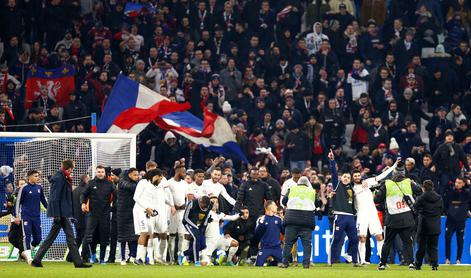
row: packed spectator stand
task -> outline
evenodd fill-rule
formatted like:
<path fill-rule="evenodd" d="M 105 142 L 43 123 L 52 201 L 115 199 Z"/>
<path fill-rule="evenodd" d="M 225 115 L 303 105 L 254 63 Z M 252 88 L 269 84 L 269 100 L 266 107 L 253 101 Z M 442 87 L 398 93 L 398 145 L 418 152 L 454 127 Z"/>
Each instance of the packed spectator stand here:
<path fill-rule="evenodd" d="M 53 132 L 87 132 L 91 129 L 89 117 L 93 112 L 100 115 L 118 75 L 124 74 L 176 102 L 190 102 L 192 113 L 200 117 L 204 108 L 224 116 L 229 122 L 251 166 L 266 166 L 273 177 L 282 181 L 289 168 L 312 169 L 315 177 L 326 183 L 327 154 L 331 148 L 342 171 L 358 169 L 365 175 L 373 175 L 392 165 L 396 157 L 401 156 L 406 161 L 407 175 L 420 182 L 426 179 L 434 180 L 437 192 L 445 193 L 455 177 L 464 174 L 469 178 L 471 159 L 471 132 L 468 125 L 471 112 L 471 56 L 469 43 L 470 3 L 466 0 L 375 1 L 323 0 L 235 1 L 141 0 L 139 10 L 126 10 L 127 2 L 75 0 L 30 1 L 4 0 L 0 12 L 0 64 L 0 131 L 47 131 L 45 125 Z M 247 166 L 237 161 L 227 162 L 197 145 L 180 138 L 170 145 L 171 136 L 151 123 L 139 136 L 138 168 L 143 169 L 146 161 L 156 160 L 160 168 L 171 170 L 174 161 L 184 156 L 188 169 L 207 169 L 215 163 L 234 168 L 240 181 L 247 180 Z M 75 69 L 75 91 L 71 91 L 68 104 L 61 108 L 50 95 L 53 88 L 43 87 L 29 109 L 25 109 L 26 82 L 32 65 L 48 69 L 71 64 Z M 259 150 L 270 147 L 273 156 Z M 446 135 L 453 135 L 451 141 L 444 144 Z"/>

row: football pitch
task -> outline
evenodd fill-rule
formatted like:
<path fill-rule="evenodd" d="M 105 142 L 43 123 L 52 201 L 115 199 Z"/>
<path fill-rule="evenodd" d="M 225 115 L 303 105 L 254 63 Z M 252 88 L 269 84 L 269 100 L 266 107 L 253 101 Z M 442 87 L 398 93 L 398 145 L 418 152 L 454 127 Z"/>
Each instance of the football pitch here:
<path fill-rule="evenodd" d="M 0 262 L 0 277 L 10 278 L 11 277 L 59 277 L 63 278 L 82 277 L 96 277 L 100 278 L 109 277 L 117 278 L 126 277 L 140 278 L 145 277 L 190 277 L 194 278 L 205 277 L 209 278 L 216 277 L 226 278 L 229 277 L 241 277 L 245 278 L 256 277 L 281 277 L 285 278 L 296 277 L 337 277 L 341 278 L 364 277 L 398 277 L 402 278 L 409 277 L 453 277 L 460 278 L 471 277 L 471 266 L 440 266 L 438 271 L 431 271 L 431 267 L 425 266 L 419 271 L 409 271 L 407 267 L 393 266 L 384 271 L 380 271 L 376 270 L 376 265 L 372 265 L 360 268 L 354 268 L 350 265 L 344 264 L 335 265 L 332 267 L 322 264 L 317 264 L 309 269 L 304 269 L 300 266 L 286 269 L 281 269 L 277 267 L 251 267 L 247 266 L 235 267 L 218 266 L 204 267 L 184 266 L 186 267 L 172 266 L 136 266 L 132 265 L 122 266 L 118 264 L 96 265 L 89 269 L 75 269 L 72 264 L 52 262 L 44 262 L 44 268 L 33 268 L 23 262 Z"/>

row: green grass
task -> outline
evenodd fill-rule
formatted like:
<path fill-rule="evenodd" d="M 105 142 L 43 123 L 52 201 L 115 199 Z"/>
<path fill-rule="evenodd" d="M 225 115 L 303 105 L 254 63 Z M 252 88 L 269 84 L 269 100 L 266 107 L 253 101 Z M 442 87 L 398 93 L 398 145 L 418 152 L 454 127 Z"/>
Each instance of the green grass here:
<path fill-rule="evenodd" d="M 410 271 L 405 267 L 393 266 L 385 271 L 380 272 L 376 269 L 376 265 L 372 265 L 362 268 L 354 268 L 350 265 L 343 264 L 330 267 L 320 264 L 316 265 L 308 270 L 306 270 L 301 267 L 291 267 L 287 269 L 280 269 L 276 267 L 249 267 L 245 266 L 237 267 L 214 266 L 210 267 L 198 267 L 190 266 L 186 267 L 172 266 L 136 266 L 132 265 L 122 266 L 116 264 L 103 266 L 99 265 L 95 265 L 89 269 L 75 269 L 72 264 L 65 263 L 45 262 L 43 268 L 32 268 L 25 263 L 17 262 L 0 262 L 0 277 L 10 278 L 11 277 L 59 277 L 63 278 L 82 277 L 96 277 L 100 278 L 111 277 L 115 278 L 128 277 L 138 278 L 147 277 L 190 277 L 194 278 L 205 277 L 209 278 L 218 277 L 224 278 L 233 277 L 241 277 L 245 278 L 258 277 L 268 277 L 272 278 L 277 277 L 289 278 L 314 277 L 337 277 L 341 278 L 364 277 L 398 277 L 402 278 L 411 277 L 453 277 L 460 278 L 471 277 L 471 266 L 441 266 L 438 272 L 432 272 L 430 267 L 426 266 L 420 271 Z"/>

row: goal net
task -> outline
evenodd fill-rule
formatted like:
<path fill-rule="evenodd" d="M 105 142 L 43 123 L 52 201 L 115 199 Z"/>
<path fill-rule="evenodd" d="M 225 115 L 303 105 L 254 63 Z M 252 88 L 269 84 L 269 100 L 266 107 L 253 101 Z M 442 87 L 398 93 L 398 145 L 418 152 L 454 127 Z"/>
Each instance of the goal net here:
<path fill-rule="evenodd" d="M 26 173 L 30 170 L 39 170 L 41 181 L 46 197 L 49 198 L 50 184 L 48 180 L 60 167 L 62 160 L 71 159 L 75 161 L 75 168 L 73 174 L 73 185 L 77 187 L 82 176 L 87 174 L 93 177 L 95 167 L 99 165 L 107 167 L 126 169 L 135 167 L 136 151 L 136 136 L 132 134 L 100 134 L 82 133 L 78 134 L 58 133 L 0 133 L 0 207 L 4 213 L 6 209 L 6 200 L 16 188 L 18 180 L 26 178 Z M 11 214 L 0 219 L 0 260 L 10 259 L 17 259 L 18 251 L 8 244 L 8 233 L 11 220 Z M 44 259 L 49 260 L 63 260 L 67 250 L 66 238 L 62 230 Z M 45 239 L 51 227 L 52 221 L 46 217 L 46 211 L 42 211 L 41 216 L 42 238 Z"/>

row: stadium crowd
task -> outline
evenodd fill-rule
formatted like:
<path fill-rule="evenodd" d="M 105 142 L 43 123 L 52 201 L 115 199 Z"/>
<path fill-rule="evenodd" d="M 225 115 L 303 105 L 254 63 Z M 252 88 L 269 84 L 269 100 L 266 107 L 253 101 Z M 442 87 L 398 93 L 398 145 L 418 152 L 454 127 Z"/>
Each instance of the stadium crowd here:
<path fill-rule="evenodd" d="M 455 230 L 461 247 L 470 199 L 471 132 L 468 125 L 471 114 L 471 51 L 469 43 L 471 4 L 468 0 L 397 0 L 389 1 L 313 0 L 194 1 L 184 0 L 140 0 L 143 9 L 129 13 L 123 1 L 54 0 L 45 2 L 7 0 L 0 11 L 0 127 L 2 131 L 90 132 L 90 120 L 81 118 L 94 113 L 100 115 L 118 75 L 123 74 L 176 102 L 190 102 L 192 114 L 202 117 L 204 108 L 225 117 L 230 124 L 239 144 L 249 160 L 248 164 L 222 157 L 152 124 L 138 135 L 137 170 L 108 171 L 116 187 L 110 186 L 111 194 L 117 194 L 118 204 L 97 203 L 101 210 L 118 209 L 118 219 L 88 225 L 99 226 L 98 243 L 108 244 L 110 230 L 115 242 L 128 243 L 131 250 L 138 250 L 134 229 L 119 224 L 120 196 L 130 183 L 137 183 L 139 176 L 153 184 L 154 176 L 164 176 L 200 185 L 208 174 L 212 183 L 221 185 L 217 211 L 232 216 L 233 209 L 242 215 L 223 232 L 232 239 L 227 242 L 234 258 L 240 258 L 244 245 L 249 246 L 248 259 L 258 253 L 258 240 L 251 241 L 258 217 L 268 212 L 268 226 L 274 226 L 273 214 L 283 214 L 274 205 L 282 207 L 282 188 L 288 183 L 305 175 L 316 192 L 318 215 L 329 215 L 335 205 L 329 205 L 334 189 L 330 149 L 340 173 L 360 173 L 364 179 L 374 177 L 393 167 L 397 158 L 402 158 L 405 170 L 404 177 L 423 185 L 428 179 L 443 200 L 447 219 L 447 240 Z M 32 65 L 50 69 L 72 64 L 76 71 L 76 90 L 70 93 L 69 103 L 64 108 L 55 103 L 50 88 L 42 87 L 30 109 L 25 109 L 25 86 Z M 186 233 L 177 226 L 178 233 L 155 232 L 155 247 L 168 238 L 182 245 L 188 239 L 173 234 Z M 187 205 L 168 202 L 172 215 L 187 210 Z M 93 237 L 83 223 L 77 230 L 89 244 Z M 163 172 L 146 177 L 144 172 L 158 166 Z M 77 190 L 85 190 L 88 180 L 85 176 Z M 410 261 L 398 248 L 403 262 L 409 265 Z M 129 205 L 123 205 L 123 213 L 130 217 Z M 130 237 L 120 238 L 120 228 Z M 94 214 L 91 198 L 89 214 Z M 80 192 L 75 203 L 81 204 Z M 81 259 L 89 260 L 87 253 Z M 99 183 L 96 178 L 89 183 Z"/>

